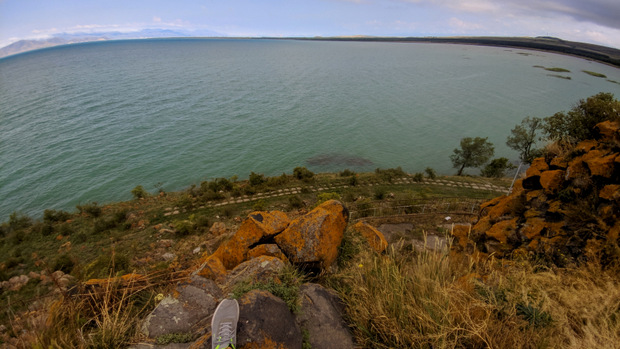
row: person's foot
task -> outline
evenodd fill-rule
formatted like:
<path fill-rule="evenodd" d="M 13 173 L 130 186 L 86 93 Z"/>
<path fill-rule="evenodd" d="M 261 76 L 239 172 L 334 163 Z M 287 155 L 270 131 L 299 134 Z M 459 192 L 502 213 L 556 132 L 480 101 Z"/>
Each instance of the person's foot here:
<path fill-rule="evenodd" d="M 212 318 L 212 349 L 235 348 L 236 342 L 236 331 L 239 314 L 239 306 L 237 300 L 233 299 L 225 299 L 218 305 Z"/>

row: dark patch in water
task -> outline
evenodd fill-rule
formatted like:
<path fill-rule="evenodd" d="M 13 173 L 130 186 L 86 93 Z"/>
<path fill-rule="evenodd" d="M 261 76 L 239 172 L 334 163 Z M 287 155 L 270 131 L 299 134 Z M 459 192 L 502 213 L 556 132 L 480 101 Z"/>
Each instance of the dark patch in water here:
<path fill-rule="evenodd" d="M 347 166 L 366 166 L 371 165 L 374 163 L 367 159 L 358 156 L 345 154 L 321 154 L 310 158 L 306 160 L 307 164 L 314 166 L 336 165 Z"/>

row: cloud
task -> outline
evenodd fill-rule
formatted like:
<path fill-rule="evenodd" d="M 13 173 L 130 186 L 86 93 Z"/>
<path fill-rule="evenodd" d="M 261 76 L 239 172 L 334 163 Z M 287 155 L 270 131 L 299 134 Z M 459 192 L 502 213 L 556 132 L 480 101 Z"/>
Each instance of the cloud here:
<path fill-rule="evenodd" d="M 161 17 L 155 16 L 153 18 L 153 22 L 157 23 L 161 23 L 162 20 Z"/>

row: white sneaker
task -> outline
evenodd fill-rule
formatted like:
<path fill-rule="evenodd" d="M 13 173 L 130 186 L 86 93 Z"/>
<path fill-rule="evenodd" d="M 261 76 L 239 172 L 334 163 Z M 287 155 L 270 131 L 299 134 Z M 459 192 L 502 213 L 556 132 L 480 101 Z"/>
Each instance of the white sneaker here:
<path fill-rule="evenodd" d="M 239 314 L 239 306 L 237 300 L 233 299 L 225 299 L 218 305 L 212 318 L 212 349 L 236 348 L 236 331 Z"/>

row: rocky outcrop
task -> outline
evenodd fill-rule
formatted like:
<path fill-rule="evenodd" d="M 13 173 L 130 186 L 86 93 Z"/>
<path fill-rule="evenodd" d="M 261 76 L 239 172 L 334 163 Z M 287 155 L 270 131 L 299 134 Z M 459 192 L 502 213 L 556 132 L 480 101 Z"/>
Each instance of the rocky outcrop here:
<path fill-rule="evenodd" d="M 596 253 L 604 259 L 615 258 L 610 252 L 618 248 L 620 205 L 620 126 L 618 122 L 607 121 L 596 125 L 599 135 L 597 139 L 581 141 L 566 155 L 535 159 L 523 179 L 516 182 L 511 195 L 498 197 L 480 206 L 480 216 L 473 226 L 454 227 L 454 234 L 457 239 L 454 250 L 472 253 L 492 254 L 499 257 L 518 254 L 524 255 L 535 254 L 548 258 L 560 265 L 571 259 L 584 258 L 589 253 Z"/>
<path fill-rule="evenodd" d="M 388 244 L 383 234 L 378 230 L 372 226 L 367 223 L 361 221 L 353 225 L 352 229 L 360 233 L 365 240 L 371 248 L 377 252 L 381 253 L 387 248 Z"/>

